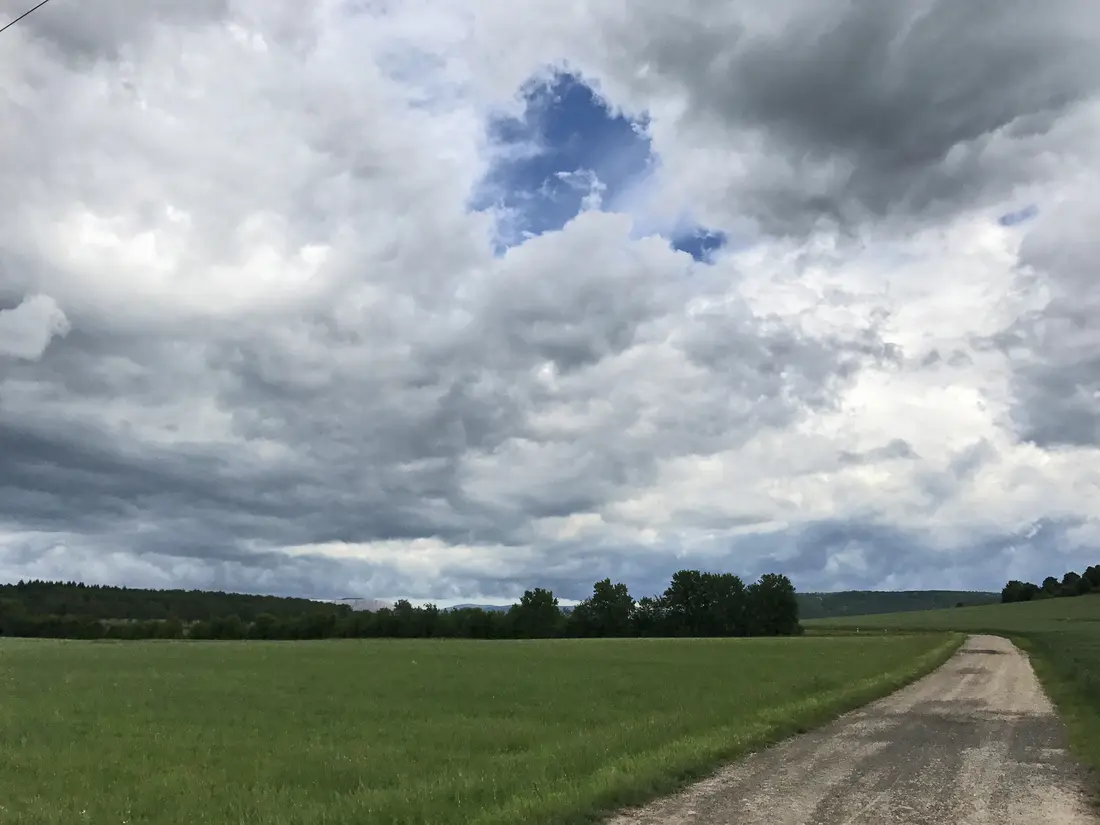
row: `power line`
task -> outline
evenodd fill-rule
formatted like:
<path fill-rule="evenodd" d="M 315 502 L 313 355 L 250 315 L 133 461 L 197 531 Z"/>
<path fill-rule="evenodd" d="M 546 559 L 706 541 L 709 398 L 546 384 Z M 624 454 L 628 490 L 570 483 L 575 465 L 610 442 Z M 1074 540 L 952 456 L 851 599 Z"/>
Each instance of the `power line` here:
<path fill-rule="evenodd" d="M 0 27 L 0 33 L 12 26 L 49 2 L 49 0 L 42 0 L 36 5 L 9 22 Z"/>

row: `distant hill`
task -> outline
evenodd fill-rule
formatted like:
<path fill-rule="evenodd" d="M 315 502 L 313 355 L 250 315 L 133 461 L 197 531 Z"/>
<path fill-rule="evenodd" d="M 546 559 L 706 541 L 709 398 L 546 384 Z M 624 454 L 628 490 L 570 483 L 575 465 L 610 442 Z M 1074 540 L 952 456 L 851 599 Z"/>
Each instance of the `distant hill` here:
<path fill-rule="evenodd" d="M 349 607 L 353 611 L 376 611 L 385 608 L 392 608 L 394 603 L 384 600 L 367 598 L 351 597 L 332 600 L 332 603 Z"/>
<path fill-rule="evenodd" d="M 1000 593 L 973 591 L 925 590 L 921 591 L 844 591 L 828 593 L 798 593 L 801 620 L 909 612 L 957 607 L 960 603 L 965 606 L 992 604 L 1000 601 Z"/>
<path fill-rule="evenodd" d="M 15 614 L 30 616 L 68 616 L 92 619 L 164 620 L 173 617 L 186 622 L 235 615 L 245 621 L 253 621 L 258 615 L 266 613 L 279 618 L 296 618 L 304 615 L 315 616 L 341 615 L 350 611 L 347 605 L 308 599 L 197 590 L 158 590 L 32 580 L 11 584 L 0 583 L 0 615 Z"/>
<path fill-rule="evenodd" d="M 507 612 L 513 605 L 480 604 L 474 603 L 465 603 L 463 604 L 455 605 L 448 609 L 454 610 L 469 609 L 478 609 L 490 612 Z M 559 609 L 564 613 L 569 613 L 573 610 L 573 606 L 563 606 Z"/>
<path fill-rule="evenodd" d="M 489 612 L 505 612 L 509 610 L 512 605 L 477 604 L 475 603 L 465 603 L 452 606 L 450 610 L 473 609 L 480 609 Z"/>
<path fill-rule="evenodd" d="M 1033 637 L 1044 634 L 1088 634 L 1091 640 L 1070 651 L 1072 655 L 1081 654 L 1075 666 L 1086 669 L 1086 660 L 1100 660 L 1100 593 L 1071 598 L 1047 598 L 1034 601 L 1003 604 L 999 603 L 960 608 L 925 611 L 911 611 L 847 619 L 840 617 L 811 621 L 809 628 L 830 632 L 840 629 L 884 629 L 932 631 L 950 630 L 979 633 L 1021 633 Z M 1092 690 L 1093 702 L 1100 696 L 1100 692 Z"/>

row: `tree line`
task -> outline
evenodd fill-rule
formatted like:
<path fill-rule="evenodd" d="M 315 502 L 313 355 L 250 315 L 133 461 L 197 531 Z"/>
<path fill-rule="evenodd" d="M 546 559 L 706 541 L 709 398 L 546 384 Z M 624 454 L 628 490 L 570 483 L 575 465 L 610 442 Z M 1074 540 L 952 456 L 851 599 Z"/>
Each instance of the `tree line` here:
<path fill-rule="evenodd" d="M 1089 566 L 1082 575 L 1074 571 L 1067 571 L 1060 580 L 1053 576 L 1046 577 L 1041 585 L 1015 580 L 1009 581 L 1002 590 L 1001 599 L 1002 603 L 1030 601 L 1047 598 L 1080 596 L 1100 592 L 1100 565 Z"/>
<path fill-rule="evenodd" d="M 106 620 L 166 620 L 172 617 L 189 622 L 234 614 L 249 622 L 264 613 L 281 618 L 294 618 L 304 615 L 323 615 L 351 611 L 347 606 L 301 598 L 243 594 L 215 591 L 171 589 L 160 590 L 84 584 L 73 581 L 61 582 L 32 580 L 0 585 L 0 604 L 19 605 L 26 614 L 34 616 L 74 616 Z"/>
<path fill-rule="evenodd" d="M 37 582 L 0 587 L 0 635 L 84 639 L 244 639 L 425 638 L 520 639 L 544 638 L 795 635 L 801 632 L 795 589 L 786 575 L 766 574 L 749 586 L 735 574 L 679 570 L 663 593 L 635 601 L 624 584 L 605 579 L 595 584 L 591 596 L 572 609 L 562 609 L 552 591 L 538 587 L 525 592 L 519 602 L 507 609 L 415 607 L 405 599 L 376 611 L 351 611 L 346 605 L 218 593 L 205 602 L 194 595 L 202 591 L 130 591 L 162 596 L 119 597 L 117 602 L 128 615 L 109 615 L 109 599 L 64 598 L 64 592 L 90 589 L 81 584 Z M 277 610 L 241 611 L 256 605 L 250 598 L 310 604 L 309 610 L 295 613 L 296 604 L 279 605 Z M 155 604 L 158 615 L 151 617 L 136 606 Z M 23 599 L 7 597 L 6 587 L 23 594 Z M 196 617 L 195 608 L 202 603 L 210 612 Z M 185 605 L 189 612 L 175 610 Z"/>

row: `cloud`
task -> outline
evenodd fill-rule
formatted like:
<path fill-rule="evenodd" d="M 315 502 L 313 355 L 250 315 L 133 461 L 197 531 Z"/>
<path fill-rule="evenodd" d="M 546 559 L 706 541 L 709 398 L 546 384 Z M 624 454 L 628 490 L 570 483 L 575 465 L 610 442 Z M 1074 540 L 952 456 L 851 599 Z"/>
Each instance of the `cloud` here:
<path fill-rule="evenodd" d="M 1009 197 L 1015 188 L 1045 178 L 1069 161 L 1088 157 L 1092 150 L 1080 121 L 1095 98 L 1100 61 L 1095 48 L 1100 28 L 1081 2 L 1058 2 L 1041 9 L 1025 2 L 960 4 L 936 0 L 904 5 L 842 0 L 787 4 L 781 11 L 761 2 L 722 8 L 707 0 L 673 6 L 643 3 L 620 9 L 589 7 L 596 33 L 579 64 L 610 88 L 620 89 L 633 108 L 676 110 L 678 116 L 655 120 L 650 133 L 673 192 L 686 185 L 705 218 L 748 216 L 768 232 L 805 232 L 822 220 L 852 230 L 868 220 L 943 220 L 963 209 Z"/>
<path fill-rule="evenodd" d="M 1035 226 L 1022 241 L 1020 253 L 1021 287 L 1040 292 L 1042 306 L 1016 320 L 996 340 L 1010 357 L 1014 366 L 1016 397 L 1013 418 L 1022 437 L 1042 447 L 1100 447 L 1100 291 L 1093 271 L 1100 244 L 1093 228 L 1100 217 L 1100 204 L 1092 178 L 1067 191 L 1064 198 L 1046 214 L 1034 219 Z"/>
<path fill-rule="evenodd" d="M 33 295 L 25 299 L 16 307 L 0 311 L 0 355 L 31 361 L 39 360 L 52 339 L 56 336 L 63 337 L 68 334 L 70 327 L 69 321 L 53 299 L 45 295 Z"/>
<path fill-rule="evenodd" d="M 790 572 L 801 589 L 847 586 L 999 586 L 1008 569 L 1029 577 L 1082 562 L 1097 513 L 1097 295 L 1094 281 L 1100 32 L 1083 2 L 878 5 L 860 2 L 608 4 L 429 2 L 423 6 L 318 2 L 287 11 L 253 0 L 104 6 L 94 15 L 50 4 L 5 33 L 0 185 L 0 574 L 338 597 L 505 600 L 536 584 L 577 599 L 605 574 L 651 593 L 678 567 Z"/>

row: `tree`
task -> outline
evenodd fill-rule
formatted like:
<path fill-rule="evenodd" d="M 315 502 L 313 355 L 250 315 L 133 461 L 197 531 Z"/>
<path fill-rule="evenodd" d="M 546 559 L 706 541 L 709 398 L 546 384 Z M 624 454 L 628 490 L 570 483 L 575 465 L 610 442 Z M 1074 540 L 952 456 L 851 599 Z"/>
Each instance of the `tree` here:
<path fill-rule="evenodd" d="M 784 574 L 763 574 L 759 580 L 748 588 L 748 604 L 750 616 L 757 634 L 770 636 L 781 635 L 797 635 L 801 630 L 798 618 L 798 605 L 793 584 Z"/>
<path fill-rule="evenodd" d="M 741 578 L 731 573 L 703 573 L 702 578 L 705 608 L 705 618 L 702 630 L 706 635 L 727 636 L 738 636 L 747 635 L 749 631 L 747 611 L 747 591 Z"/>
<path fill-rule="evenodd" d="M 1049 597 L 1058 595 L 1061 583 L 1054 576 L 1047 576 L 1044 580 L 1041 587 L 1041 591 L 1043 596 Z"/>
<path fill-rule="evenodd" d="M 16 585 L 0 584 L 0 634 L 8 636 L 134 639 L 150 638 L 233 639 L 292 639 L 380 637 L 542 638 L 566 634 L 582 636 L 734 635 L 799 631 L 795 604 L 794 620 L 785 619 L 777 606 L 783 599 L 764 599 L 771 592 L 759 582 L 750 591 L 736 574 L 678 570 L 663 595 L 644 598 L 635 604 L 625 584 L 604 579 L 594 584 L 592 594 L 565 618 L 550 590 L 530 589 L 510 611 L 473 609 L 441 610 L 430 604 L 417 608 L 406 600 L 376 611 L 351 611 L 348 607 L 305 600 L 197 591 L 150 591 L 66 582 L 24 581 Z M 1082 593 L 1089 585 L 1088 574 L 1100 576 L 1100 567 L 1090 568 L 1075 583 Z M 773 611 L 757 616 L 762 607 Z"/>
<path fill-rule="evenodd" d="M 419 609 L 420 617 L 420 626 L 421 636 L 426 637 L 432 637 L 440 635 L 440 610 L 434 603 L 428 603 Z"/>
<path fill-rule="evenodd" d="M 558 601 L 551 591 L 540 588 L 525 591 L 519 604 L 512 606 L 508 613 L 509 623 L 514 634 L 520 638 L 548 638 L 559 634 L 562 622 Z"/>
<path fill-rule="evenodd" d="M 665 625 L 669 635 L 680 636 L 699 636 L 707 623 L 708 601 L 703 575 L 699 570 L 680 570 L 673 575 L 669 586 L 661 597 L 665 615 Z"/>
<path fill-rule="evenodd" d="M 459 612 L 458 626 L 465 629 L 460 631 L 460 636 L 478 639 L 493 639 L 503 637 L 506 631 L 505 624 L 510 623 L 511 617 L 507 614 L 495 611 L 489 611 L 479 608 L 466 608 Z"/>
<path fill-rule="evenodd" d="M 270 613 L 265 612 L 258 615 L 249 630 L 249 637 L 255 639 L 266 640 L 278 638 L 277 633 L 277 626 L 278 620 Z"/>
<path fill-rule="evenodd" d="M 21 602 L 13 599 L 0 599 L 0 635 L 7 636 L 16 636 L 23 635 L 24 629 L 27 624 L 28 616 Z"/>
<path fill-rule="evenodd" d="M 1059 588 L 1059 595 L 1069 597 L 1078 595 L 1077 586 L 1082 577 L 1074 571 L 1068 571 L 1064 575 Z"/>
<path fill-rule="evenodd" d="M 178 617 L 173 615 L 163 621 L 158 623 L 157 634 L 158 638 L 169 639 L 180 639 L 184 637 L 184 627 L 183 623 Z"/>
<path fill-rule="evenodd" d="M 411 603 L 405 599 L 400 599 L 394 603 L 392 613 L 396 631 L 394 635 L 404 638 L 411 638 L 419 635 L 419 631 L 416 612 Z"/>
<path fill-rule="evenodd" d="M 222 617 L 215 617 L 211 622 L 211 634 L 212 638 L 229 640 L 246 638 L 247 633 L 247 629 L 242 619 L 237 614 L 232 614 Z"/>
<path fill-rule="evenodd" d="M 639 636 L 649 637 L 663 635 L 666 631 L 666 617 L 662 599 L 658 597 L 644 597 L 638 601 L 632 614 L 632 628 L 634 633 Z"/>
<path fill-rule="evenodd" d="M 629 593 L 626 585 L 621 583 L 612 584 L 610 578 L 594 583 L 593 595 L 575 608 L 570 615 L 568 624 L 572 630 L 571 635 L 606 637 L 620 637 L 630 635 L 632 630 L 631 619 L 634 608 L 634 601 Z"/>
<path fill-rule="evenodd" d="M 1040 591 L 1038 587 L 1032 583 L 1015 580 L 1010 580 L 1001 591 L 1001 599 L 1002 603 L 1009 603 L 1027 601 L 1034 599 Z"/>

